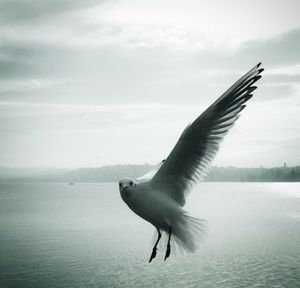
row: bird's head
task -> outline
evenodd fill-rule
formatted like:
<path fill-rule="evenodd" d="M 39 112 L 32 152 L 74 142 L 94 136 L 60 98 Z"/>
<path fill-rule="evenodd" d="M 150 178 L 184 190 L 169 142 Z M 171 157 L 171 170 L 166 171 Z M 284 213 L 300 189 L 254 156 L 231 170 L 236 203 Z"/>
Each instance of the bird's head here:
<path fill-rule="evenodd" d="M 135 183 L 134 179 L 130 178 L 125 178 L 119 181 L 119 190 L 122 194 L 123 193 L 128 191 L 129 192 L 133 190 L 136 186 L 136 181 Z"/>

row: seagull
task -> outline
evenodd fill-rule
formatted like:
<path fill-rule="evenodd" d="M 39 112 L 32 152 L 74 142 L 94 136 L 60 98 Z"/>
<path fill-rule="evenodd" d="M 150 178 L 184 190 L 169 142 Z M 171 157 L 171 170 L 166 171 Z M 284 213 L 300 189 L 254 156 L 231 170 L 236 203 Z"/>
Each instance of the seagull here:
<path fill-rule="evenodd" d="M 261 78 L 261 73 L 264 69 L 260 68 L 261 62 L 243 76 L 199 116 L 185 128 L 173 149 L 166 159 L 162 161 L 142 177 L 136 179 L 126 178 L 119 181 L 119 189 L 121 197 L 133 212 L 150 223 L 156 228 L 158 235 L 150 256 L 149 263 L 156 257 L 158 244 L 164 232 L 168 237 L 164 261 L 171 255 L 171 239 L 186 251 L 194 252 L 205 234 L 205 221 L 191 216 L 183 208 L 187 195 L 198 181 L 202 180 L 208 171 L 214 157 L 219 149 L 220 143 L 239 117 L 241 111 L 245 108 L 245 104 L 252 96 L 253 91 L 257 88 L 254 84 Z"/>

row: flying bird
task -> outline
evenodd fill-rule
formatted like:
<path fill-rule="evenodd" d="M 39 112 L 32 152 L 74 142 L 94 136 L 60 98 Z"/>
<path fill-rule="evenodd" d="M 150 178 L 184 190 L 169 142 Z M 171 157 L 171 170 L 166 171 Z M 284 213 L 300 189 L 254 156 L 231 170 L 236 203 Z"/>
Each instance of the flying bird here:
<path fill-rule="evenodd" d="M 245 107 L 245 103 L 251 98 L 256 87 L 255 82 L 261 78 L 261 72 L 265 69 L 259 68 L 262 63 L 259 63 L 235 83 L 197 118 L 185 128 L 176 144 L 168 157 L 143 176 L 137 179 L 125 178 L 119 181 L 119 189 L 121 197 L 133 212 L 152 224 L 157 229 L 158 237 L 153 248 L 149 261 L 150 262 L 156 257 L 158 244 L 163 232 L 168 235 L 168 239 L 164 261 L 171 255 L 171 236 L 176 244 L 188 251 L 193 252 L 203 237 L 205 230 L 205 221 L 191 216 L 183 209 L 186 196 L 195 183 L 203 179 L 208 170 L 213 159 L 219 149 L 220 143 L 239 117 L 241 112 Z"/>

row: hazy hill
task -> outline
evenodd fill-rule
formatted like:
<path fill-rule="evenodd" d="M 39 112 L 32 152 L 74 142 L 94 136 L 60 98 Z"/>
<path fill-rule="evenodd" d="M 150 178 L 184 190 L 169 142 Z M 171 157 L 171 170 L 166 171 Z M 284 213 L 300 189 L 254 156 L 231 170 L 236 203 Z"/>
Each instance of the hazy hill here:
<path fill-rule="evenodd" d="M 127 165 L 119 165 L 107 166 L 96 168 L 88 168 L 66 169 L 42 168 L 10 168 L 0 167 L 0 181 L 33 182 L 113 182 L 118 180 L 127 176 L 136 178 L 144 174 L 152 168 L 152 166 L 148 164 L 142 165 L 133 165 L 129 164 Z"/>
<path fill-rule="evenodd" d="M 225 167 L 213 167 L 207 176 L 205 177 L 205 181 L 214 182 L 300 182 L 300 166 L 296 166 L 294 167 L 284 167 L 262 168 L 264 167 L 256 168 L 247 168 Z"/>
<path fill-rule="evenodd" d="M 42 168 L 10 168 L 0 167 L 0 181 L 27 182 L 115 182 L 122 178 L 127 176 L 135 178 L 140 176 L 150 170 L 152 166 L 148 164 L 142 165 L 137 165 L 129 164 L 127 165 L 116 165 L 97 168 L 60 169 Z M 213 167 L 203 181 L 214 182 L 300 182 L 300 166 L 294 167 L 254 168 L 219 167 Z"/>

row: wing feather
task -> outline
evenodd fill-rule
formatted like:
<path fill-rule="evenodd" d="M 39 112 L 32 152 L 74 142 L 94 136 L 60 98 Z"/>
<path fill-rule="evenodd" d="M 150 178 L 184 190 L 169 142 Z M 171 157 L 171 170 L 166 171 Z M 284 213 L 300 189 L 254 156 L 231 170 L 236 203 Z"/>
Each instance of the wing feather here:
<path fill-rule="evenodd" d="M 261 78 L 260 73 L 264 70 L 259 68 L 260 62 L 236 82 L 193 122 L 186 127 L 172 151 L 151 180 L 151 184 L 155 191 L 159 191 L 167 194 L 181 205 L 185 204 L 185 196 L 195 182 L 201 180 L 209 170 L 211 163 L 219 149 L 220 143 L 239 117 L 239 113 L 245 108 L 245 104 L 252 96 L 253 91 L 258 88 L 253 84 Z"/>

